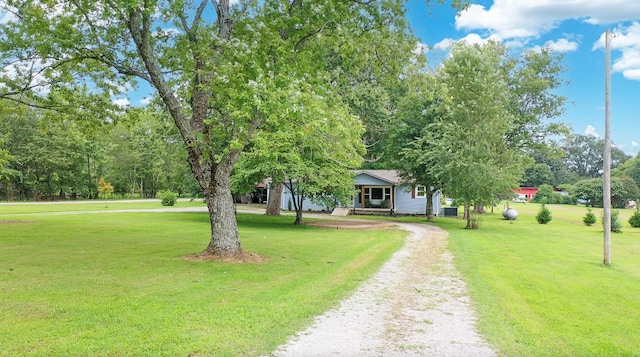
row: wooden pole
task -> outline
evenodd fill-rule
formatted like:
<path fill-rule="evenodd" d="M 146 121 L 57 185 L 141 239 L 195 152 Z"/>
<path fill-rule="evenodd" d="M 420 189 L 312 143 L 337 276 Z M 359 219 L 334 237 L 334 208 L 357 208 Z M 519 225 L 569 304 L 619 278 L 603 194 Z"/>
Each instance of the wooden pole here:
<path fill-rule="evenodd" d="M 603 264 L 608 267 L 611 263 L 611 177 L 610 173 L 611 151 L 610 126 L 610 89 L 611 85 L 610 72 L 610 33 L 608 28 L 605 33 L 605 121 L 605 134 L 603 180 L 604 232 L 604 249 Z"/>

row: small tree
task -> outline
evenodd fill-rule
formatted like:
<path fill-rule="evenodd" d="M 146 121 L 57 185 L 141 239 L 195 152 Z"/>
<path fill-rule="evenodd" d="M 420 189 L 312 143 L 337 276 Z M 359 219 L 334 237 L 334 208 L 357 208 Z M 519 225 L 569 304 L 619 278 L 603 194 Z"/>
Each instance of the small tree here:
<path fill-rule="evenodd" d="M 112 184 L 108 182 L 106 182 L 104 178 L 100 178 L 98 182 L 97 188 L 99 193 L 100 197 L 105 200 L 105 206 L 106 208 L 107 204 L 106 200 L 108 195 L 113 193 L 114 192 L 114 188 Z"/>
<path fill-rule="evenodd" d="M 588 211 L 583 218 L 583 223 L 584 221 L 585 225 L 590 226 L 596 223 L 597 220 L 595 214 L 593 213 L 591 208 L 589 208 Z"/>
<path fill-rule="evenodd" d="M 177 203 L 178 194 L 169 190 L 158 191 L 158 196 L 161 200 L 162 207 L 163 206 L 173 206 Z"/>
<path fill-rule="evenodd" d="M 621 233 L 622 223 L 620 222 L 619 215 L 619 211 L 615 210 L 611 210 L 611 232 L 617 233 Z M 601 221 L 603 222 L 603 227 L 604 225 L 604 212 L 601 217 Z"/>
<path fill-rule="evenodd" d="M 629 222 L 630 225 L 635 228 L 640 228 L 640 209 L 638 208 L 637 207 L 633 215 L 630 217 Z"/>
<path fill-rule="evenodd" d="M 539 224 L 545 224 L 549 223 L 552 219 L 551 213 L 549 209 L 543 204 L 540 209 L 537 215 L 536 214 L 536 219 Z"/>

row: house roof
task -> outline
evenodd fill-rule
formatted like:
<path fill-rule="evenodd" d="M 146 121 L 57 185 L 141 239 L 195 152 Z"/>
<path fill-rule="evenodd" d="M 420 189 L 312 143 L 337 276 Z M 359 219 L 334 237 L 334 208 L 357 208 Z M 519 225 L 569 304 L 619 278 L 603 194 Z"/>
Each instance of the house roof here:
<path fill-rule="evenodd" d="M 397 170 L 355 170 L 356 175 L 365 174 L 367 175 L 395 185 L 399 184 L 401 182 L 401 178 L 400 178 Z"/>

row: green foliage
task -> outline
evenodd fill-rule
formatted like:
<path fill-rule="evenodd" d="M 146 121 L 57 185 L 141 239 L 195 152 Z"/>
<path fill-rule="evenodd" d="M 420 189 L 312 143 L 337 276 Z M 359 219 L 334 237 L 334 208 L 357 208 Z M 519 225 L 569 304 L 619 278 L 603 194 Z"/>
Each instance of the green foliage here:
<path fill-rule="evenodd" d="M 360 136 L 366 131 L 356 114 L 363 116 L 371 110 L 371 123 L 382 122 L 384 128 L 388 95 L 378 83 L 397 82 L 414 56 L 412 52 L 417 41 L 409 29 L 403 1 L 243 1 L 240 5 L 227 1 L 202 1 L 200 7 L 189 1 L 149 1 L 133 3 L 129 0 L 56 2 L 23 0 L 13 0 L 5 6 L 20 17 L 0 25 L 4 41 L 0 41 L 0 63 L 17 61 L 15 68 L 34 69 L 38 73 L 21 73 L 22 80 L 44 76 L 43 83 L 52 80 L 86 84 L 102 98 L 119 94 L 123 88 L 142 80 L 152 86 L 166 114 L 177 127 L 181 144 L 185 144 L 189 164 L 201 187 L 218 187 L 206 191 L 208 204 L 226 207 L 208 210 L 219 218 L 219 225 L 212 225 L 212 246 L 224 247 L 224 254 L 241 253 L 235 217 L 223 215 L 232 210 L 230 179 L 239 160 L 246 152 L 268 153 L 267 162 L 279 154 L 297 170 L 286 170 L 274 164 L 271 174 L 298 180 L 305 194 L 323 201 L 329 192 L 339 200 L 350 194 L 345 185 L 348 169 L 360 166 L 364 149 Z M 127 183 L 132 184 L 142 168 L 132 163 L 151 164 L 138 155 L 126 153 L 131 163 Z M 30 83 L 14 83 L 5 78 L 3 83 L 8 90 L 30 87 Z M 260 141 L 281 139 L 284 148 L 263 145 Z M 158 31 L 158 24 L 170 24 L 176 30 Z M 33 59 L 48 59 L 34 67 Z M 314 141 L 308 145 L 296 145 L 306 140 Z"/>
<path fill-rule="evenodd" d="M 640 209 L 638 208 L 637 207 L 634 213 L 629 219 L 628 221 L 631 226 L 635 228 L 640 228 Z"/>
<path fill-rule="evenodd" d="M 566 131 L 566 127 L 556 124 L 546 124 L 541 121 L 562 114 L 565 98 L 553 94 L 554 90 L 564 83 L 560 76 L 563 69 L 559 58 L 545 51 L 539 53 L 527 52 L 518 57 L 511 57 L 506 47 L 493 41 L 483 45 L 471 45 L 460 42 L 453 47 L 452 54 L 434 74 L 410 77 L 415 93 L 409 93 L 399 106 L 395 151 L 400 148 L 400 165 L 407 178 L 428 185 L 441 186 L 447 194 L 469 203 L 492 202 L 500 193 L 508 192 L 520 182 L 525 168 L 534 161 L 521 150 L 539 145 L 531 136 L 532 130 L 543 136 Z"/>
<path fill-rule="evenodd" d="M 544 203 L 557 203 L 555 202 L 554 202 L 556 193 L 554 191 L 552 186 L 547 184 L 543 184 L 538 187 L 538 190 L 532 201 L 530 202 L 546 204 Z"/>
<path fill-rule="evenodd" d="M 545 204 L 542 204 L 536 216 L 536 221 L 540 224 L 545 224 L 549 223 L 552 219 L 551 211 L 547 208 Z"/>
<path fill-rule="evenodd" d="M 583 218 L 583 221 L 585 225 L 590 226 L 596 223 L 597 219 L 596 220 L 596 215 L 593 213 L 591 208 L 588 208 L 588 211 Z"/>
<path fill-rule="evenodd" d="M 597 138 L 593 136 L 587 135 L 573 134 L 562 140 L 562 144 L 565 154 L 563 160 L 568 170 L 583 178 L 599 178 L 601 175 L 600 171 L 603 166 L 604 139 Z M 614 169 L 630 158 L 620 148 L 611 147 L 611 168 Z"/>
<path fill-rule="evenodd" d="M 528 167 L 525 171 L 524 180 L 520 186 L 527 187 L 539 187 L 544 184 L 548 184 L 554 181 L 554 176 L 552 171 L 550 167 L 547 163 L 536 163 L 532 166 Z"/>
<path fill-rule="evenodd" d="M 622 223 L 619 217 L 619 211 L 615 210 L 614 209 L 611 213 L 611 231 L 617 233 L 621 233 L 622 231 Z"/>
<path fill-rule="evenodd" d="M 176 193 L 169 190 L 163 190 L 158 192 L 157 196 L 161 199 L 161 202 L 162 206 L 174 206 L 176 203 L 179 195 Z"/>
<path fill-rule="evenodd" d="M 612 210 L 610 211 L 611 217 L 611 227 L 610 231 L 616 233 L 621 233 L 622 231 L 622 223 L 619 217 L 619 211 L 617 210 Z M 601 216 L 601 220 L 604 228 L 604 211 Z"/>
<path fill-rule="evenodd" d="M 454 198 L 450 206 L 453 207 L 459 207 L 464 205 L 464 202 L 461 200 L 456 198 L 455 200 Z"/>
<path fill-rule="evenodd" d="M 544 184 L 539 187 L 538 191 L 534 197 L 531 202 L 535 203 L 550 204 L 576 204 L 576 198 L 571 195 L 563 195 L 555 191 L 552 186 L 547 184 Z"/>
<path fill-rule="evenodd" d="M 581 180 L 575 184 L 575 196 L 588 200 L 593 207 L 602 207 L 603 203 L 603 178 L 595 178 L 593 179 Z M 611 189 L 612 203 L 614 207 L 621 208 L 625 207 L 625 202 L 624 198 L 626 195 L 626 191 L 622 180 L 618 177 L 611 177 Z"/>

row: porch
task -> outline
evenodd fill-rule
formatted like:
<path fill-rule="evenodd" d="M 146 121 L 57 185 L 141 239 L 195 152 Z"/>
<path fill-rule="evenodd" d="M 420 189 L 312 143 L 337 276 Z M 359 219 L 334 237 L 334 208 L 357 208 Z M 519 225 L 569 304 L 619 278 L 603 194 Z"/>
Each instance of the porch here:
<path fill-rule="evenodd" d="M 358 209 L 363 210 L 372 210 L 369 212 L 384 211 L 389 211 L 395 207 L 395 186 L 391 185 L 356 185 L 356 189 L 359 193 L 354 199 L 353 211 Z"/>

